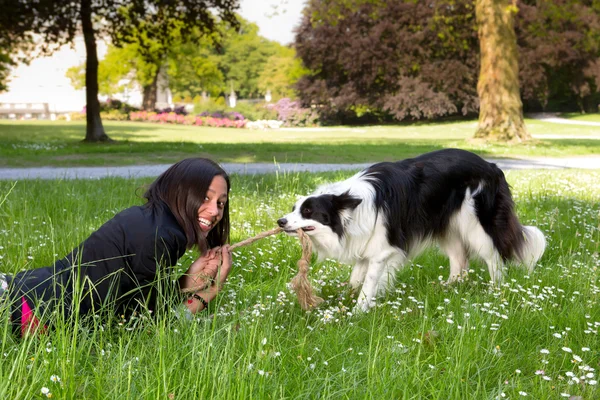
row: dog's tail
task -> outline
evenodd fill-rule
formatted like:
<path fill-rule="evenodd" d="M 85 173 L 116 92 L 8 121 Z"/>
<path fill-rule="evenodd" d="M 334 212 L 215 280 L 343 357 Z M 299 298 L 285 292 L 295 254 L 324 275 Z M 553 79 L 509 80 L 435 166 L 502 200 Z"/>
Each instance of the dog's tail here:
<path fill-rule="evenodd" d="M 542 256 L 545 250 L 546 242 L 544 235 L 538 228 L 531 226 L 525 226 L 521 225 L 514 209 L 514 204 L 509 186 L 501 169 L 492 163 L 496 173 L 495 183 L 489 182 L 476 198 L 479 219 L 484 229 L 491 237 L 494 245 L 504 261 L 513 260 L 523 264 L 530 273 L 538 261 Z"/>
<path fill-rule="evenodd" d="M 522 230 L 524 239 L 521 246 L 520 251 L 515 254 L 515 258 L 525 266 L 529 272 L 532 272 L 536 264 L 543 254 L 546 246 L 546 240 L 543 233 L 537 227 L 531 226 L 522 226 Z"/>

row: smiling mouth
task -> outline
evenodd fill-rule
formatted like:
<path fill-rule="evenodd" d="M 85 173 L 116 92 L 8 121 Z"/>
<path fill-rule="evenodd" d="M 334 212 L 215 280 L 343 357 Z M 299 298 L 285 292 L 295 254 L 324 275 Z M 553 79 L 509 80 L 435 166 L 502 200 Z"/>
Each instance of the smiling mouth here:
<path fill-rule="evenodd" d="M 202 227 L 210 228 L 212 226 L 212 222 L 209 220 L 202 218 L 200 218 L 199 216 L 198 221 Z"/>
<path fill-rule="evenodd" d="M 315 230 L 315 227 L 313 226 L 308 226 L 300 228 L 301 229 L 306 232 Z M 295 229 L 291 229 L 289 230 L 285 230 L 285 232 L 290 233 L 296 233 L 297 230 Z"/>

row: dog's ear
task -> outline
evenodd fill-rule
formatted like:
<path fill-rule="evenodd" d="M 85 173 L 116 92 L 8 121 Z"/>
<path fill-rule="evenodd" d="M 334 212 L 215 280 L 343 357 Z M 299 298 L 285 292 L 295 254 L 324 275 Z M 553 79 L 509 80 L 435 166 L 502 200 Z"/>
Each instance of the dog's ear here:
<path fill-rule="evenodd" d="M 348 191 L 347 191 L 340 195 L 333 195 L 332 200 L 333 205 L 339 210 L 345 210 L 343 209 L 351 210 L 355 209 L 362 201 L 362 199 L 350 195 Z"/>

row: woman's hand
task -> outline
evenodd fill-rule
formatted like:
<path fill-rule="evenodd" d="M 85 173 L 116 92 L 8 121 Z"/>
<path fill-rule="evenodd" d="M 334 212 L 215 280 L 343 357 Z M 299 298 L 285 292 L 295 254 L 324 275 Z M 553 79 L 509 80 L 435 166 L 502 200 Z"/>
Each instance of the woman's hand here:
<path fill-rule="evenodd" d="M 220 291 L 228 276 L 231 269 L 232 263 L 231 251 L 228 244 L 224 246 L 211 249 L 203 256 L 194 261 L 184 276 L 180 279 L 180 286 L 183 291 L 190 292 L 190 288 L 207 303 L 214 299 Z M 199 299 L 192 298 L 185 303 L 192 313 L 202 310 L 204 306 Z"/>
<path fill-rule="evenodd" d="M 180 283 L 181 289 L 185 291 L 189 291 L 189 289 L 196 288 L 196 290 L 202 289 L 210 286 L 217 277 L 219 273 L 219 268 L 221 261 L 222 252 L 220 246 L 212 249 L 192 263 L 190 267 L 182 277 Z M 230 265 L 231 262 L 226 259 L 223 265 Z M 228 251 L 226 251 L 226 256 L 230 260 L 230 256 Z M 228 274 L 229 269 L 227 269 Z"/>

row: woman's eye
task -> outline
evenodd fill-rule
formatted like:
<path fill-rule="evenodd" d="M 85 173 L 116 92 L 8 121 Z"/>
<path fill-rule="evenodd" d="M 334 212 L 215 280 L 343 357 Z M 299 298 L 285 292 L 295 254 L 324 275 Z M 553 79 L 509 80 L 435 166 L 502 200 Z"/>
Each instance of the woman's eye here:
<path fill-rule="evenodd" d="M 205 196 L 204 200 L 205 202 L 208 201 L 209 201 L 209 200 L 208 196 Z"/>
<path fill-rule="evenodd" d="M 218 205 L 220 209 L 221 207 L 221 209 L 225 207 L 225 202 L 219 202 Z"/>

